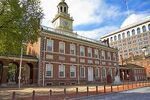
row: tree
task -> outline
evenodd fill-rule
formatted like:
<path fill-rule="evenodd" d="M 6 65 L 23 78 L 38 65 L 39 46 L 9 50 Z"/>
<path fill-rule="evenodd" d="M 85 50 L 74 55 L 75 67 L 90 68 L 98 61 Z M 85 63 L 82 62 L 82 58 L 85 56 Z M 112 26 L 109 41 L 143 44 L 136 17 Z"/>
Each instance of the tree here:
<path fill-rule="evenodd" d="M 15 54 L 20 54 L 20 49 L 22 45 L 23 42 L 28 43 L 32 43 L 36 42 L 39 36 L 40 30 L 40 20 L 42 19 L 43 15 L 39 0 L 1 0 L 0 3 L 0 54 L 8 54 L 6 55 Z"/>

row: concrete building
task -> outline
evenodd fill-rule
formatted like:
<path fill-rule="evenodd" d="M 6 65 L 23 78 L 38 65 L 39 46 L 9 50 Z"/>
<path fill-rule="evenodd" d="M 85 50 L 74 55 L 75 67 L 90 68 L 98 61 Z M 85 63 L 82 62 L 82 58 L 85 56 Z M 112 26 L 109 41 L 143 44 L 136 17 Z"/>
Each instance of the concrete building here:
<path fill-rule="evenodd" d="M 139 21 L 138 22 L 127 26 L 119 29 L 119 30 L 112 32 L 106 35 L 101 38 L 102 42 L 104 40 L 108 40 L 111 47 L 117 48 L 119 51 L 119 60 L 121 55 L 122 56 L 124 60 L 125 59 L 126 59 L 132 56 L 132 55 L 136 56 L 137 55 L 141 55 L 143 51 L 142 52 L 142 48 L 146 48 L 146 52 L 145 50 L 146 56 L 149 52 L 150 54 L 150 16 L 146 18 Z"/>
<path fill-rule="evenodd" d="M 110 47 L 104 43 L 100 41 L 95 40 L 80 36 L 77 33 L 73 32 L 73 19 L 68 12 L 68 8 L 69 8 L 65 0 L 63 0 L 57 5 L 58 12 L 52 22 L 55 28 L 54 29 L 46 27 L 43 26 L 40 38 L 39 38 L 37 43 L 33 44 L 29 44 L 27 50 L 28 54 L 35 55 L 39 58 L 39 76 L 38 80 L 39 85 L 64 85 L 79 84 L 107 82 L 112 82 L 114 78 L 115 74 L 116 68 L 118 65 L 118 50 L 115 49 Z"/>

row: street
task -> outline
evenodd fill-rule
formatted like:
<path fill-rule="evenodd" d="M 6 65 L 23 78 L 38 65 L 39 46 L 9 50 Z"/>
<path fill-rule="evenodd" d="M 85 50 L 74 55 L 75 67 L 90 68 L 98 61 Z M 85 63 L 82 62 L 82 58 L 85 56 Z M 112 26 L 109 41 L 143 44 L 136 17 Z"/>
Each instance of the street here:
<path fill-rule="evenodd" d="M 101 95 L 91 96 L 84 97 L 73 99 L 70 100 L 150 100 L 150 87 L 143 87 L 145 88 L 141 88 L 127 91 L 117 93 L 113 93 Z"/>

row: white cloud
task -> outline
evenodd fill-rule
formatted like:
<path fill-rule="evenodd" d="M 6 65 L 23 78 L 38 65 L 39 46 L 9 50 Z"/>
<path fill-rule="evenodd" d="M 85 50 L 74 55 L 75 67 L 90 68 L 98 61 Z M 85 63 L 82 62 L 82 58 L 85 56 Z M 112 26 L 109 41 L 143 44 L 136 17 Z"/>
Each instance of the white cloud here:
<path fill-rule="evenodd" d="M 123 23 L 122 22 L 121 28 L 129 25 L 139 21 L 140 20 L 148 16 L 150 14 L 144 13 L 142 14 L 132 14 L 128 17 L 127 17 Z"/>
<path fill-rule="evenodd" d="M 112 26 L 105 26 L 103 27 L 89 31 L 77 31 L 78 34 L 85 37 L 93 39 L 95 39 L 99 40 L 100 38 L 101 37 L 105 35 L 105 34 L 115 30 L 119 28 L 118 27 Z"/>
<path fill-rule="evenodd" d="M 104 2 L 104 0 L 66 0 L 67 3 L 69 7 L 69 11 L 70 15 L 74 18 L 74 26 L 86 24 L 95 24 L 100 23 L 104 21 L 105 21 L 106 18 L 113 18 L 119 14 L 119 8 L 115 7 L 116 6 L 109 5 Z M 59 0 L 41 0 L 43 11 L 44 9 L 45 19 L 43 21 L 43 25 L 49 26 L 52 27 L 51 22 L 57 12 L 57 4 L 61 1 Z"/>

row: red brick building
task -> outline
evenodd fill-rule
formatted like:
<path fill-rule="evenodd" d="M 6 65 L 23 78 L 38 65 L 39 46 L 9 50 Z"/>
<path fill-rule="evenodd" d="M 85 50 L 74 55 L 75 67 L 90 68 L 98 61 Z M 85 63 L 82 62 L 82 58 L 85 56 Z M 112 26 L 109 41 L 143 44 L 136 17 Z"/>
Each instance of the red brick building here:
<path fill-rule="evenodd" d="M 76 33 L 74 33 L 72 28 L 73 26 L 73 19 L 68 12 L 68 6 L 64 0 L 63 0 L 58 4 L 57 9 L 58 7 L 58 13 L 55 17 L 52 22 L 53 23 L 55 28 L 54 29 L 46 27 L 42 27 L 42 30 L 40 38 L 39 38 L 37 43 L 33 44 L 29 44 L 27 50 L 28 54 L 32 54 L 36 55 L 39 59 L 39 73 L 38 80 L 39 85 L 63 85 L 78 84 L 102 82 L 112 82 L 114 78 L 116 69 L 116 67 L 118 64 L 118 51 L 115 49 L 110 47 L 106 44 L 100 41 L 94 40 L 80 36 Z"/>

